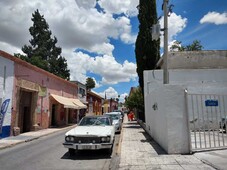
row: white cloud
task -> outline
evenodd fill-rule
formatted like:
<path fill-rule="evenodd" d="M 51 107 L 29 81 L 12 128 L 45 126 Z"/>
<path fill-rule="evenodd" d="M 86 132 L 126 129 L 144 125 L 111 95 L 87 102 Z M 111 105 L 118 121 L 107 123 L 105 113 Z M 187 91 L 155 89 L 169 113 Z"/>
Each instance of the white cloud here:
<path fill-rule="evenodd" d="M 217 25 L 226 24 L 227 24 L 227 12 L 221 13 L 223 14 L 216 12 L 208 12 L 200 21 L 201 24 L 206 23 L 212 23 Z"/>
<path fill-rule="evenodd" d="M 96 3 L 96 0 L 75 0 L 79 8 L 80 7 L 85 8 L 85 9 L 89 9 L 95 7 Z"/>
<path fill-rule="evenodd" d="M 138 13 L 137 7 L 139 3 L 139 0 L 108 0 L 99 0 L 98 3 L 104 10 L 106 12 L 115 14 L 119 14 L 123 13 L 127 16 L 136 16 Z"/>
<path fill-rule="evenodd" d="M 99 86 L 103 84 L 115 84 L 119 82 L 128 82 L 135 79 L 136 75 L 136 65 L 125 60 L 122 64 L 117 62 L 112 53 L 115 47 L 110 42 L 110 38 L 118 39 L 127 44 L 135 42 L 136 36 L 131 34 L 131 24 L 129 18 L 126 16 L 135 16 L 138 0 L 132 2 L 129 0 L 123 2 L 119 0 L 116 1 L 102 0 L 98 2 L 100 5 L 106 12 L 100 12 L 95 8 L 96 2 L 95 0 L 61 0 L 63 1 L 51 0 L 42 1 L 36 0 L 31 1 L 29 0 L 14 1 L 11 0 L 7 1 L 0 1 L 1 10 L 0 11 L 0 49 L 12 54 L 21 52 L 21 47 L 26 44 L 29 44 L 29 40 L 32 38 L 29 32 L 29 28 L 34 23 L 31 21 L 32 15 L 36 9 L 39 9 L 40 14 L 43 15 L 49 25 L 49 28 L 52 32 L 52 36 L 56 36 L 58 40 L 57 46 L 62 47 L 62 54 L 66 59 L 71 76 L 71 80 L 77 80 L 83 83 L 86 81 L 86 75 L 88 71 L 99 74 L 103 81 L 97 81 Z M 92 57 L 82 52 L 74 52 L 77 49 L 82 49 L 100 56 Z M 123 13 L 129 15 L 121 16 L 118 18 L 113 18 L 113 13 L 119 14 Z"/>
<path fill-rule="evenodd" d="M 187 22 L 187 18 L 182 18 L 182 16 L 180 15 L 178 15 L 174 13 L 172 13 L 168 19 L 168 41 L 170 42 L 174 40 L 174 39 L 177 35 L 178 34 L 183 31 L 183 30 L 186 26 Z M 164 18 L 163 16 L 160 20 L 161 29 L 162 28 L 164 28 Z M 163 36 L 159 37 L 161 38 L 161 47 L 163 47 Z"/>
<path fill-rule="evenodd" d="M 107 99 L 114 98 L 118 98 L 118 92 L 112 87 L 110 87 L 103 92 L 99 93 L 99 95 L 103 97 L 104 98 L 105 98 L 105 94 Z"/>
<path fill-rule="evenodd" d="M 107 99 L 114 98 L 116 98 L 114 99 L 118 98 L 119 95 L 119 102 L 125 102 L 125 97 L 128 96 L 128 93 L 119 94 L 113 87 L 110 87 L 108 88 L 104 91 L 99 93 L 100 96 L 104 98 L 105 98 L 105 94 Z"/>
<path fill-rule="evenodd" d="M 104 54 L 112 56 L 112 51 L 114 50 L 114 46 L 112 44 L 108 43 L 105 43 L 105 42 L 101 44 L 97 44 L 93 46 L 92 47 L 90 51 L 92 52 L 96 52 L 98 54 Z"/>
<path fill-rule="evenodd" d="M 128 81 L 133 80 L 137 77 L 136 68 L 136 64 L 131 62 L 126 61 L 122 64 L 118 63 L 115 59 L 114 57 L 106 55 L 102 56 L 91 57 L 88 55 L 81 52 L 75 52 L 74 55 L 67 58 L 71 64 L 68 64 L 68 66 L 71 71 L 71 79 L 74 80 L 83 80 L 82 82 L 86 81 L 86 78 L 85 73 L 88 71 L 101 76 L 103 80 L 99 82 L 99 87 L 103 84 L 116 84 L 120 82 L 130 82 Z M 73 61 L 76 61 L 76 65 L 73 64 Z"/>
<path fill-rule="evenodd" d="M 128 93 L 124 93 L 120 95 L 120 100 L 118 101 L 122 102 L 125 102 L 125 97 L 128 96 Z"/>
<path fill-rule="evenodd" d="M 4 51 L 13 55 L 14 53 L 18 53 L 23 54 L 23 52 L 18 48 L 9 44 L 4 42 L 0 42 L 0 50 Z"/>
<path fill-rule="evenodd" d="M 128 44 L 134 43 L 136 40 L 137 35 L 131 35 L 131 27 L 129 18 L 122 16 L 124 17 L 121 17 L 116 20 L 117 22 L 116 21 L 116 26 L 120 28 L 119 31 L 120 39 L 124 42 Z"/>
<path fill-rule="evenodd" d="M 33 24 L 31 20 L 32 14 L 37 9 L 39 9 L 41 15 L 43 15 L 49 25 L 53 35 L 57 36 L 58 43 L 61 47 L 69 49 L 74 48 L 82 48 L 88 51 L 111 55 L 110 54 L 114 48 L 109 43 L 109 38 L 121 39 L 125 43 L 135 43 L 135 36 L 131 34 L 131 28 L 130 21 L 126 16 L 114 19 L 112 13 L 106 13 L 98 12 L 96 8 L 94 8 L 96 1 L 94 0 L 61 0 L 63 1 L 51 0 L 42 1 L 34 0 L 33 1 L 27 0 L 23 0 L 19 1 L 0 2 L 1 7 L 0 18 L 1 25 L 0 26 L 0 41 L 8 43 L 16 47 L 21 48 L 24 44 L 28 44 L 31 37 L 29 33 L 29 27 Z M 115 5 L 122 2 L 114 2 Z M 125 10 L 118 9 L 122 12 Z"/>

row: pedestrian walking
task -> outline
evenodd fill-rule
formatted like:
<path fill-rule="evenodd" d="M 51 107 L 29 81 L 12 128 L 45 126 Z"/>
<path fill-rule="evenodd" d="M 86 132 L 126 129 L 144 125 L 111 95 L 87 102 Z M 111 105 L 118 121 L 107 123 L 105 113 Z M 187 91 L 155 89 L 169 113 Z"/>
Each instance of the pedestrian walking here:
<path fill-rule="evenodd" d="M 134 118 L 134 114 L 132 110 L 131 109 L 128 115 L 128 121 L 133 121 Z"/>

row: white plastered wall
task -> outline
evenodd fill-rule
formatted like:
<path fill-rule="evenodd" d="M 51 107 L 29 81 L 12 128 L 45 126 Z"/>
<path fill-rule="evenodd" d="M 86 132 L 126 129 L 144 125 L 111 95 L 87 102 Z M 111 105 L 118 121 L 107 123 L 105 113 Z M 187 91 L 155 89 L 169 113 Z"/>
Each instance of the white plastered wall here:
<path fill-rule="evenodd" d="M 11 117 L 12 99 L 13 88 L 14 74 L 14 62 L 13 62 L 10 60 L 4 58 L 0 56 L 0 94 L 1 102 L 2 102 L 7 99 L 10 99 L 10 101 L 5 117 L 3 122 L 3 126 L 10 126 L 11 124 Z"/>
<path fill-rule="evenodd" d="M 178 153 L 190 153 L 189 142 L 189 135 L 186 104 L 185 89 L 187 89 L 188 93 L 194 93 L 205 94 L 209 93 L 216 94 L 222 94 L 227 93 L 227 69 L 198 69 L 194 70 L 189 69 L 185 70 L 169 70 L 169 80 L 170 80 L 168 85 L 163 85 L 163 80 L 162 78 L 163 74 L 163 70 L 149 71 L 144 71 L 144 86 L 145 108 L 146 126 L 147 130 L 150 134 L 167 152 L 171 154 Z M 157 111 L 152 107 L 157 103 Z"/>

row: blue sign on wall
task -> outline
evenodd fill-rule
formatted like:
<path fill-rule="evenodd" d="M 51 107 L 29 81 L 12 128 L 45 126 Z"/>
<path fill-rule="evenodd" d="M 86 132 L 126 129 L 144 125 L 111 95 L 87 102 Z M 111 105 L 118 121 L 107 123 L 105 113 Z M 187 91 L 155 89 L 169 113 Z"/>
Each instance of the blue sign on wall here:
<path fill-rule="evenodd" d="M 214 100 L 210 99 L 211 100 L 206 100 L 205 102 L 205 106 L 218 106 L 218 100 Z"/>
<path fill-rule="evenodd" d="M 10 99 L 6 99 L 2 104 L 0 110 L 0 135 L 2 133 L 2 129 L 5 115 L 7 111 L 8 106 L 10 101 Z"/>

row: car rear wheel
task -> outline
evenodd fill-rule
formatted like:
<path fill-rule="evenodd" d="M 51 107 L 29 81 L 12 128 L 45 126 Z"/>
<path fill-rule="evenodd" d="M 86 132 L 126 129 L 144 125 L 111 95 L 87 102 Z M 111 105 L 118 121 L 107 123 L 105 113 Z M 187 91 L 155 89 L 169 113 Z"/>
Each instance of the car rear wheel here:
<path fill-rule="evenodd" d="M 68 151 L 70 156 L 73 156 L 75 154 L 75 150 L 71 148 L 69 148 Z"/>

